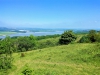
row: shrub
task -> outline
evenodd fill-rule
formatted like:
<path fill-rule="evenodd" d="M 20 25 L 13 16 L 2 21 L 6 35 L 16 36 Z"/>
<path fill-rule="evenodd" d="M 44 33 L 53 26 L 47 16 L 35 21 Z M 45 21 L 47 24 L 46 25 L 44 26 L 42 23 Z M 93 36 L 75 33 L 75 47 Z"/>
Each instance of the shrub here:
<path fill-rule="evenodd" d="M 21 53 L 21 57 L 25 57 L 25 54 L 23 53 Z"/>
<path fill-rule="evenodd" d="M 33 75 L 33 70 L 27 67 L 28 68 L 25 68 L 22 72 L 23 75 Z"/>
<path fill-rule="evenodd" d="M 96 41 L 99 42 L 100 42 L 100 31 L 99 31 L 96 36 Z"/>
<path fill-rule="evenodd" d="M 61 36 L 60 40 L 59 38 L 59 43 L 62 44 L 67 44 L 71 43 L 71 42 L 76 40 L 77 37 L 76 36 L 72 31 L 65 31 Z"/>
<path fill-rule="evenodd" d="M 92 42 L 96 42 L 96 35 L 97 37 L 96 32 L 95 30 L 90 30 L 88 36 L 89 40 Z"/>
<path fill-rule="evenodd" d="M 11 38 L 8 36 L 6 38 L 1 41 L 0 47 L 0 51 L 3 50 L 1 53 L 0 58 L 0 69 L 6 69 L 6 70 L 12 67 L 12 53 L 13 51 Z"/>
<path fill-rule="evenodd" d="M 18 43 L 18 50 L 22 51 L 20 52 L 27 51 L 30 49 L 28 48 L 33 49 L 36 47 L 36 40 L 34 36 L 30 35 L 29 37 L 25 36 L 26 37 L 20 37 L 17 39 L 18 41 L 17 45 Z"/>
<path fill-rule="evenodd" d="M 88 37 L 87 36 L 83 36 L 79 41 L 79 43 L 89 43 L 90 41 Z"/>
<path fill-rule="evenodd" d="M 12 67 L 12 58 L 10 57 L 6 57 L 8 56 L 1 55 L 0 58 L 0 69 L 8 69 Z"/>

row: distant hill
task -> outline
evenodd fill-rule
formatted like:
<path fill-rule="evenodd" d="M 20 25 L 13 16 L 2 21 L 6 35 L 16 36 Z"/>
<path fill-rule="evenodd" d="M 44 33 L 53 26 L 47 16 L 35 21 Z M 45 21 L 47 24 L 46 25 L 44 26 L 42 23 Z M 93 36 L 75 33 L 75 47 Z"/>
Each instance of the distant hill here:
<path fill-rule="evenodd" d="M 10 28 L 4 27 L 0 27 L 0 31 L 10 31 L 12 29 Z"/>
<path fill-rule="evenodd" d="M 25 33 L 28 32 L 57 32 L 62 31 L 63 32 L 67 30 L 73 30 L 73 32 L 78 33 L 87 33 L 92 29 L 56 29 L 42 28 L 14 28 L 4 27 L 0 27 L 0 31 L 4 31 L 17 32 Z M 93 29 L 99 31 L 100 31 L 99 29 Z"/>
<path fill-rule="evenodd" d="M 26 33 L 26 30 L 22 30 L 13 28 L 1 27 L 0 26 L 0 31 L 11 32 L 17 32 Z"/>

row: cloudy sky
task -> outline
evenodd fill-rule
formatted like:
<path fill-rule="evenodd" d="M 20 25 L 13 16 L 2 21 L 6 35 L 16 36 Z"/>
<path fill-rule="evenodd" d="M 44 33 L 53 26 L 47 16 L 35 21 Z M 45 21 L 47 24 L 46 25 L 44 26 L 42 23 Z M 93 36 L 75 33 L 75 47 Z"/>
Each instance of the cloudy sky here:
<path fill-rule="evenodd" d="M 100 0 L 0 0 L 0 27 L 24 27 L 41 28 L 78 28 L 83 28 L 87 29 L 100 28 Z"/>

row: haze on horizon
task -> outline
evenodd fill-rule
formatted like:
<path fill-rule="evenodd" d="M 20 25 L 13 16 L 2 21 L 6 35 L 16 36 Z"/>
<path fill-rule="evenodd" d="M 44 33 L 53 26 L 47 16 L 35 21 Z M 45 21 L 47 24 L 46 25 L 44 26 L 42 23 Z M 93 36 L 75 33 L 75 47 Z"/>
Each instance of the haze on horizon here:
<path fill-rule="evenodd" d="M 0 0 L 0 27 L 24 27 L 41 28 L 73 28 L 93 29 L 100 28 L 100 0 Z"/>

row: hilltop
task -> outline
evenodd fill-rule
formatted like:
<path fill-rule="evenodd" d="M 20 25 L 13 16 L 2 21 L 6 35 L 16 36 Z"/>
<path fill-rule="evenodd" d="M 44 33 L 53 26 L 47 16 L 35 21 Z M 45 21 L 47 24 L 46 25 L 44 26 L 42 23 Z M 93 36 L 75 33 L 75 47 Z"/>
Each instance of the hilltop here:
<path fill-rule="evenodd" d="M 99 70 L 100 70 L 100 33 L 95 31 L 96 30 L 92 30 L 88 32 L 90 33 L 88 34 L 79 34 L 73 35 L 75 34 L 71 32 L 73 31 L 69 31 L 63 32 L 65 33 L 61 35 L 57 35 L 39 36 L 35 37 L 32 35 L 25 37 L 10 38 L 8 35 L 5 39 L 4 39 L 0 41 L 1 54 L 0 59 L 1 60 L 0 65 L 0 75 L 38 75 L 98 75 L 100 74 Z M 67 35 L 71 35 L 72 36 L 67 36 Z M 64 42 L 68 41 L 67 42 L 67 43 Z M 74 41 L 72 40 L 75 39 Z M 77 35 L 77 39 L 76 37 Z M 12 60 L 13 58 L 13 62 Z M 65 39 L 66 38 L 68 39 Z M 96 38 L 98 39 L 95 39 Z"/>
<path fill-rule="evenodd" d="M 96 46 L 98 45 L 92 44 L 87 44 L 83 43 L 85 44 L 72 44 L 60 46 L 52 47 L 41 49 L 25 52 L 24 53 L 25 56 L 23 57 L 21 57 L 21 53 L 15 53 L 13 54 L 14 60 L 13 64 L 15 65 L 13 66 L 17 66 L 15 67 L 17 68 L 13 69 L 13 71 L 8 74 L 11 75 L 23 75 L 22 72 L 24 70 L 27 68 L 29 68 L 33 71 L 33 75 L 99 75 L 100 73 L 100 61 L 99 63 L 100 59 L 100 51 Z"/>

